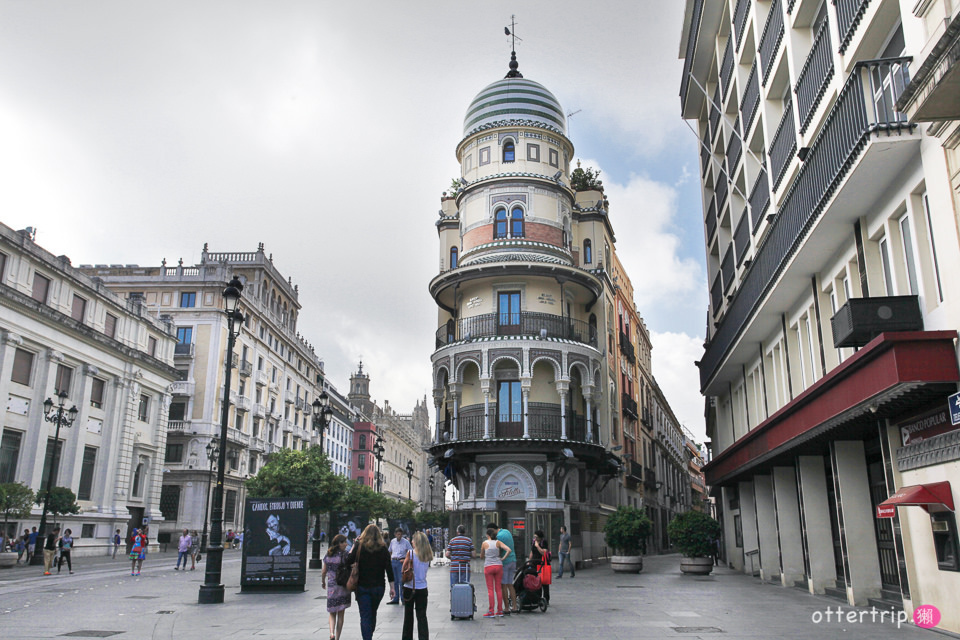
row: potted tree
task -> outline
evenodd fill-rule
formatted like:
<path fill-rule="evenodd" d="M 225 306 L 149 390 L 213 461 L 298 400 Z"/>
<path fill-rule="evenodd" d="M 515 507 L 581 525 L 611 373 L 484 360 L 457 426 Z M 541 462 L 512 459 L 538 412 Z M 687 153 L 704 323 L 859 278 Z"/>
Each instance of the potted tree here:
<path fill-rule="evenodd" d="M 611 566 L 615 572 L 628 573 L 639 573 L 643 567 L 643 559 L 642 554 L 645 550 L 646 539 L 650 534 L 652 523 L 643 511 L 634 507 L 622 506 L 608 518 L 604 528 L 605 539 L 608 546 L 622 555 L 612 555 Z"/>
<path fill-rule="evenodd" d="M 713 556 L 716 550 L 716 542 L 719 538 L 721 530 L 720 524 L 714 519 L 705 513 L 697 511 L 690 511 L 676 515 L 668 525 L 668 532 L 672 545 L 678 549 L 682 555 L 681 564 L 682 573 L 705 575 L 712 572 L 713 564 Z"/>
<path fill-rule="evenodd" d="M 16 553 L 5 553 L 3 546 L 6 546 L 6 537 L 10 533 L 8 521 L 10 517 L 19 518 L 29 517 L 34 499 L 34 493 L 30 488 L 21 483 L 14 482 L 12 483 L 0 483 L 0 511 L 3 515 L 3 531 L 4 545 L 0 547 L 0 568 L 9 568 L 16 564 L 18 557 Z"/>

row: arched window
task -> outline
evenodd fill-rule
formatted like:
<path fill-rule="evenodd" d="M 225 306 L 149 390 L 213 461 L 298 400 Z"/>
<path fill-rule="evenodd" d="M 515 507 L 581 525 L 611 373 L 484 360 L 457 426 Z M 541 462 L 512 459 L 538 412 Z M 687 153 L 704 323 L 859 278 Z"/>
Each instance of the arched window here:
<path fill-rule="evenodd" d="M 592 257 L 592 245 L 591 240 L 587 239 L 583 243 L 584 264 L 589 264 L 593 262 Z"/>
<path fill-rule="evenodd" d="M 503 146 L 503 162 L 515 162 L 515 146 L 512 140 L 507 139 Z"/>
<path fill-rule="evenodd" d="M 505 209 L 501 208 L 496 210 L 495 215 L 495 238 L 507 238 L 507 214 Z"/>
<path fill-rule="evenodd" d="M 453 269 L 458 266 L 458 248 L 455 246 L 450 248 L 450 268 Z"/>
<path fill-rule="evenodd" d="M 511 215 L 511 237 L 517 238 L 524 237 L 524 214 L 523 209 L 518 206 L 513 208 Z"/>

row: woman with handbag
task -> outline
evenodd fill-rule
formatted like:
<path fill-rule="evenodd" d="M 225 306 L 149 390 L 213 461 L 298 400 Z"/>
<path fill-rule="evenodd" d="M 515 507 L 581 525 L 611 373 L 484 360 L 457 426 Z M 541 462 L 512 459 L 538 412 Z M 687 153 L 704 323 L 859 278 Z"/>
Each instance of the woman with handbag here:
<path fill-rule="evenodd" d="M 422 531 L 418 531 L 413 535 L 412 551 L 408 551 L 402 567 L 404 618 L 402 632 L 402 640 L 413 640 L 414 610 L 416 614 L 418 640 L 429 640 L 429 634 L 426 610 L 428 598 L 427 581 L 427 573 L 433 558 L 433 552 L 427 537 Z"/>
<path fill-rule="evenodd" d="M 539 565 L 538 573 L 541 581 L 541 586 L 544 599 L 549 606 L 550 600 L 550 586 L 552 579 L 551 555 L 549 549 L 549 544 L 545 538 L 545 534 L 543 530 L 537 530 L 534 535 L 534 538 L 529 559 Z"/>
<path fill-rule="evenodd" d="M 351 567 L 351 575 L 347 585 L 348 590 L 355 591 L 360 617 L 361 633 L 363 640 L 371 640 L 376 626 L 377 611 L 385 592 L 384 579 L 389 582 L 391 600 L 395 597 L 396 593 L 390 556 L 384 543 L 381 531 L 375 524 L 369 524 L 358 538 L 347 560 Z"/>
<path fill-rule="evenodd" d="M 327 589 L 327 609 L 329 616 L 330 640 L 339 640 L 342 632 L 345 614 L 345 609 L 351 606 L 351 596 L 346 587 L 339 585 L 336 580 L 338 569 L 346 554 L 347 538 L 343 535 L 337 534 L 333 539 L 323 560 L 323 566 L 321 576 L 321 586 Z"/>

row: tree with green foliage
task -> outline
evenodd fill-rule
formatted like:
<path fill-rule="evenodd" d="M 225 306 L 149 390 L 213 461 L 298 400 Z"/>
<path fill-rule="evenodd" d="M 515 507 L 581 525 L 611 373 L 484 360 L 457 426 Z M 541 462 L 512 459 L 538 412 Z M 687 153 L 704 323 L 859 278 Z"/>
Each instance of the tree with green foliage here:
<path fill-rule="evenodd" d="M 24 518 L 29 516 L 35 500 L 35 493 L 27 486 L 18 482 L 0 483 L 0 510 L 4 517 L 3 534 L 9 533 L 9 518 Z"/>
<path fill-rule="evenodd" d="M 605 540 L 608 546 L 627 556 L 636 556 L 646 551 L 646 540 L 652 530 L 652 523 L 647 515 L 640 509 L 630 506 L 620 506 L 607 520 L 604 527 Z"/>
<path fill-rule="evenodd" d="M 50 492 L 50 496 L 47 507 L 48 512 L 54 516 L 54 525 L 57 521 L 57 516 L 71 515 L 80 513 L 80 507 L 76 501 L 76 496 L 68 487 L 54 487 Z M 35 503 L 39 505 L 43 504 L 46 494 L 46 490 L 39 490 L 36 495 Z"/>
<path fill-rule="evenodd" d="M 592 190 L 603 191 L 603 186 L 602 182 L 599 178 L 601 171 L 589 167 L 585 169 L 579 167 L 571 173 L 570 185 L 573 190 L 578 192 Z"/>
<path fill-rule="evenodd" d="M 306 499 L 309 511 L 315 514 L 328 512 L 336 508 L 345 489 L 343 479 L 335 474 L 331 469 L 329 460 L 319 445 L 313 445 L 304 450 L 281 449 L 270 455 L 256 475 L 246 481 L 249 496 L 255 498 L 288 497 L 302 497 Z"/>
<path fill-rule="evenodd" d="M 683 555 L 689 557 L 710 557 L 715 553 L 717 540 L 720 536 L 721 528 L 719 522 L 707 514 L 697 511 L 689 511 L 677 515 L 669 522 L 667 530 L 672 545 Z"/>

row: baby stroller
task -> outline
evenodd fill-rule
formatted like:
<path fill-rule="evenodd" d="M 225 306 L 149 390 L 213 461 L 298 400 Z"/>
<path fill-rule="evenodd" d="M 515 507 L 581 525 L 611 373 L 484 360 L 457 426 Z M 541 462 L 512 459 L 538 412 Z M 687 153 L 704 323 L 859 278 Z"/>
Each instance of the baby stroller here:
<path fill-rule="evenodd" d="M 531 611 L 539 608 L 541 612 L 546 612 L 548 605 L 544 597 L 537 564 L 527 560 L 517 571 L 513 582 L 517 596 L 518 605 L 521 611 Z"/>

